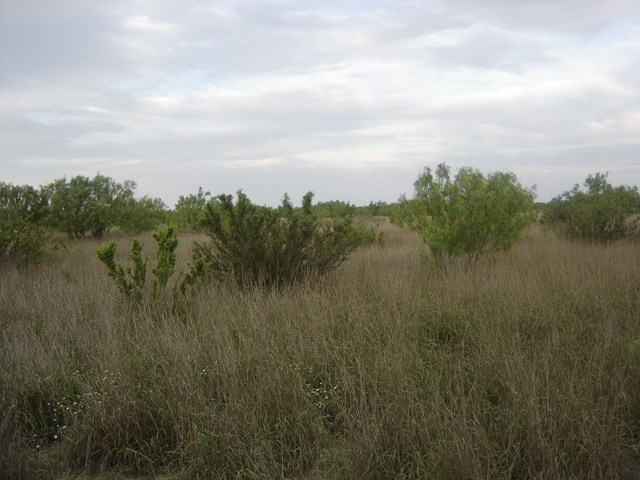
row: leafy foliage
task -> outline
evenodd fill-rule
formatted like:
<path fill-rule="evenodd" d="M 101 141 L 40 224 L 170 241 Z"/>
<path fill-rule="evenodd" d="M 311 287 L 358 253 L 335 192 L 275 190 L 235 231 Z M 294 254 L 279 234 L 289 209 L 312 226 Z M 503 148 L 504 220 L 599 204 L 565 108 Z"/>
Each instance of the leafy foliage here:
<path fill-rule="evenodd" d="M 415 183 L 415 197 L 411 201 L 401 197 L 401 205 L 393 219 L 395 223 L 408 226 L 419 234 L 428 246 L 433 257 L 440 264 L 450 262 L 457 258 L 463 258 L 470 264 L 485 255 L 508 250 L 517 242 L 522 232 L 533 221 L 530 212 L 535 196 L 533 190 L 521 186 L 516 177 L 512 173 L 496 172 L 485 176 L 477 170 L 470 168 L 461 168 L 455 177 L 451 179 L 450 168 L 445 164 L 440 164 L 434 172 L 428 167 L 419 175 Z"/>
<path fill-rule="evenodd" d="M 145 196 L 139 199 L 133 198 L 129 198 L 122 202 L 117 219 L 117 225 L 123 232 L 136 234 L 152 230 L 157 226 L 167 222 L 167 208 L 163 201 L 157 198 L 153 198 Z"/>
<path fill-rule="evenodd" d="M 181 230 L 198 230 L 205 217 L 205 208 L 211 193 L 199 187 L 198 193 L 185 196 L 180 196 L 178 201 L 175 206 L 172 219 L 174 224 Z"/>
<path fill-rule="evenodd" d="M 195 255 L 206 257 L 218 278 L 231 279 L 241 286 L 259 285 L 277 287 L 295 283 L 310 277 L 320 277 L 340 265 L 355 249 L 371 240 L 369 227 L 355 225 L 350 217 L 321 221 L 314 215 L 312 207 L 313 192 L 309 192 L 302 198 L 302 208 L 294 208 L 287 194 L 283 197 L 281 206 L 277 209 L 254 205 L 243 192 L 239 190 L 235 205 L 231 195 L 221 195 L 207 204 L 205 221 L 203 225 L 211 240 L 205 244 L 196 244 Z"/>
<path fill-rule="evenodd" d="M 84 237 L 87 232 L 91 232 L 93 236 L 98 237 L 105 233 L 116 224 L 116 212 L 114 207 L 118 196 L 133 196 L 132 189 L 117 184 L 110 178 L 97 174 L 93 180 L 83 176 L 76 176 L 68 181 L 64 178 L 57 180 L 44 187 L 49 199 L 49 222 L 51 226 L 65 233 L 70 237 L 78 239 Z"/>
<path fill-rule="evenodd" d="M 37 263 L 45 259 L 53 249 L 51 241 L 52 235 L 43 227 L 39 223 L 48 211 L 46 201 L 42 196 L 39 191 L 30 186 L 17 186 L 0 182 L 0 261 L 17 261 L 21 263 Z"/>
<path fill-rule="evenodd" d="M 97 250 L 98 258 L 108 267 L 108 275 L 113 279 L 116 286 L 130 304 L 137 307 L 141 305 L 144 298 L 143 294 L 146 277 L 148 259 L 142 258 L 142 250 L 143 246 L 137 239 L 133 239 L 131 249 L 131 259 L 134 267 L 124 267 L 116 263 L 114 259 L 117 248 L 117 242 L 111 242 Z M 172 226 L 152 234 L 158 245 L 156 267 L 151 270 L 154 276 L 151 297 L 152 301 L 156 301 L 166 289 L 170 279 L 176 271 L 176 259 L 175 250 L 178 245 L 178 241 L 175 230 Z M 189 289 L 194 290 L 203 284 L 208 277 L 209 266 L 205 258 L 198 258 L 193 265 L 189 264 L 185 271 L 181 272 L 178 282 L 173 286 L 173 311 L 179 311 L 184 310 L 184 305 L 181 299 L 187 295 Z"/>
<path fill-rule="evenodd" d="M 636 231 L 640 222 L 640 216 L 629 218 L 640 211 L 640 197 L 637 187 L 620 186 L 614 188 L 607 180 L 607 174 L 598 173 L 588 176 L 584 183 L 585 191 L 576 184 L 572 190 L 565 192 L 551 201 L 545 210 L 543 218 L 543 223 L 562 237 L 572 240 L 598 244 L 608 244 L 626 237 Z"/>
<path fill-rule="evenodd" d="M 142 250 L 143 246 L 137 239 L 133 239 L 131 247 L 131 259 L 133 263 L 133 268 L 116 264 L 114 259 L 118 243 L 112 242 L 98 249 L 96 253 L 98 257 L 108 268 L 108 276 L 112 278 L 117 288 L 125 297 L 131 303 L 137 305 L 142 301 L 142 293 L 146 277 L 147 260 L 142 257 Z"/>
<path fill-rule="evenodd" d="M 311 208 L 318 218 L 342 218 L 353 217 L 357 212 L 357 207 L 351 203 L 337 200 L 333 200 L 335 201 L 319 202 Z"/>
<path fill-rule="evenodd" d="M 68 181 L 64 178 L 56 180 L 43 188 L 49 202 L 48 217 L 48 225 L 76 239 L 83 238 L 88 233 L 95 237 L 100 237 L 115 226 L 120 226 L 127 231 L 141 231 L 151 229 L 162 221 L 164 205 L 160 200 L 146 198 L 136 200 L 135 195 L 136 183 L 130 180 L 120 183 L 99 173 L 92 179 L 82 176 L 76 176 Z"/>
<path fill-rule="evenodd" d="M 175 272 L 176 255 L 175 250 L 178 244 L 178 240 L 173 227 L 172 227 L 153 233 L 153 237 L 156 241 L 158 245 L 157 256 L 157 265 L 152 271 L 155 277 L 153 284 L 153 296 L 156 297 L 161 289 L 165 288 L 170 278 Z"/>
<path fill-rule="evenodd" d="M 377 201 L 375 202 L 371 201 L 368 206 L 360 207 L 359 212 L 360 214 L 374 216 L 393 216 L 397 204 L 388 204 L 383 201 Z"/>

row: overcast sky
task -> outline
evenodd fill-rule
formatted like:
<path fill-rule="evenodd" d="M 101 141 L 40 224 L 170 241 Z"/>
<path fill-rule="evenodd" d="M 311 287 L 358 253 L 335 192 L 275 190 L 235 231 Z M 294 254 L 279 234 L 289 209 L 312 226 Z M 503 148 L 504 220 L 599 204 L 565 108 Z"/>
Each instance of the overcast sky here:
<path fill-rule="evenodd" d="M 233 193 L 240 188 L 256 203 L 275 205 L 287 191 L 297 204 L 305 191 L 314 190 L 317 201 L 344 200 L 361 206 L 378 200 L 394 203 L 402 192 L 411 195 L 416 177 L 424 167 L 446 162 L 454 169 L 468 165 L 486 172 L 513 171 L 525 186 L 537 184 L 538 200 L 546 201 L 584 180 L 588 173 L 608 171 L 611 184 L 640 185 L 640 0 L 631 0 L 172 0 L 0 0 L 0 181 L 38 186 L 62 177 L 106 175 L 120 181 L 131 179 L 138 183 L 138 194 L 160 197 L 172 208 L 179 196 L 197 192 L 199 185 L 213 194 Z"/>

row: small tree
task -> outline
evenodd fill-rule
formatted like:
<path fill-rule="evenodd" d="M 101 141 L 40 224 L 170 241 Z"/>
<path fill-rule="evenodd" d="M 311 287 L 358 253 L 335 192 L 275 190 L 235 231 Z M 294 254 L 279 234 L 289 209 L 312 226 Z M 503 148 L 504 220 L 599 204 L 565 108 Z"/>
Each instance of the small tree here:
<path fill-rule="evenodd" d="M 198 193 L 185 196 L 180 196 L 173 212 L 173 223 L 181 230 L 198 230 L 206 216 L 205 212 L 205 208 L 211 193 L 199 187 Z"/>
<path fill-rule="evenodd" d="M 65 233 L 71 238 L 79 239 L 85 237 L 89 232 L 94 237 L 99 238 L 115 226 L 119 226 L 128 231 L 141 231 L 151 229 L 162 221 L 162 212 L 165 206 L 160 200 L 144 198 L 139 200 L 135 199 L 136 182 L 129 180 L 120 183 L 99 173 L 92 179 L 82 176 L 73 177 L 68 182 L 66 178 L 58 179 L 43 188 L 49 203 L 47 223 L 53 228 Z"/>
<path fill-rule="evenodd" d="M 313 193 L 309 192 L 302 198 L 302 208 L 295 209 L 286 193 L 283 198 L 281 207 L 277 209 L 254 205 L 243 192 L 239 190 L 235 205 L 231 195 L 221 195 L 207 204 L 206 215 L 203 225 L 210 238 L 210 242 L 196 245 L 194 256 L 205 256 L 219 279 L 230 279 L 242 286 L 258 285 L 278 287 L 294 283 L 306 278 L 322 276 L 343 263 L 355 249 L 371 240 L 368 227 L 354 225 L 352 218 L 320 222 L 314 214 L 312 208 Z"/>
<path fill-rule="evenodd" d="M 375 202 L 371 201 L 368 206 L 358 208 L 361 215 L 380 216 L 390 216 L 392 215 L 395 204 L 388 204 L 382 201 L 377 201 Z"/>
<path fill-rule="evenodd" d="M 429 247 L 431 254 L 437 263 L 446 263 L 462 257 L 470 264 L 485 255 L 508 250 L 518 241 L 522 232 L 532 221 L 531 210 L 535 196 L 533 189 L 523 187 L 512 173 L 497 172 L 485 176 L 477 170 L 470 168 L 460 168 L 455 178 L 451 178 L 449 167 L 441 163 L 434 172 L 428 167 L 418 177 L 415 183 L 415 197 L 411 201 L 401 197 L 400 206 L 393 218 L 395 223 L 408 226 L 418 233 Z"/>
<path fill-rule="evenodd" d="M 37 263 L 45 259 L 53 249 L 51 241 L 53 236 L 40 224 L 43 218 L 47 213 L 47 203 L 38 190 L 28 185 L 16 186 L 0 182 L 0 261 L 16 261 L 22 263 Z"/>
<path fill-rule="evenodd" d="M 145 196 L 138 199 L 132 197 L 122 200 L 117 217 L 117 225 L 122 231 L 135 234 L 152 230 L 157 226 L 166 223 L 167 217 L 167 207 L 161 199 Z"/>
<path fill-rule="evenodd" d="M 636 231 L 640 222 L 640 217 L 636 215 L 640 210 L 640 197 L 637 186 L 632 187 L 624 186 L 614 187 L 607 182 L 607 174 L 598 173 L 588 176 L 584 183 L 585 191 L 577 184 L 572 189 L 555 198 L 548 204 L 543 217 L 543 223 L 562 237 L 572 240 L 598 244 L 608 244 L 626 237 Z"/>
<path fill-rule="evenodd" d="M 357 207 L 348 202 L 333 200 L 335 201 L 319 202 L 314 206 L 312 208 L 315 215 L 319 218 L 331 218 L 335 219 L 337 218 L 354 217 L 357 212 Z"/>

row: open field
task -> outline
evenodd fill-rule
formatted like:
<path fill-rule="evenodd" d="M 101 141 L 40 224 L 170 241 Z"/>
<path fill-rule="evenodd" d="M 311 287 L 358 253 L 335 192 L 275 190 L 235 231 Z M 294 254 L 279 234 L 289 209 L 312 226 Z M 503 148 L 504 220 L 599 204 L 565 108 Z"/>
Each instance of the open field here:
<path fill-rule="evenodd" d="M 319 283 L 281 290 L 241 292 L 221 285 L 209 285 L 197 295 L 186 314 L 176 318 L 160 305 L 133 311 L 125 307 L 94 250 L 108 240 L 76 243 L 53 263 L 25 268 L 5 267 L 0 278 L 0 470 L 6 478 L 90 478 L 97 474 L 140 474 L 170 478 L 407 479 L 631 479 L 640 464 L 640 361 L 625 346 L 640 336 L 640 243 L 628 240 L 606 248 L 564 242 L 534 225 L 510 253 L 467 269 L 455 267 L 443 271 L 420 264 L 418 252 L 424 247 L 413 234 L 385 223 L 380 227 L 389 232 L 382 245 L 357 250 L 347 262 Z M 178 264 L 188 261 L 192 235 L 182 235 Z M 128 239 L 122 239 L 118 255 L 126 263 Z M 154 242 L 145 234 L 145 250 L 152 254 Z"/>

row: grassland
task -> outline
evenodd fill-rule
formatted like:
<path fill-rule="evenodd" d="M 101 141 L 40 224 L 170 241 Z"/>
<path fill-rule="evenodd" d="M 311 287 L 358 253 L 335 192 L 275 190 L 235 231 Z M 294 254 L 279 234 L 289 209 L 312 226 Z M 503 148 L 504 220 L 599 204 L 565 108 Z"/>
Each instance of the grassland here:
<path fill-rule="evenodd" d="M 126 308 L 94 252 L 103 242 L 78 242 L 52 263 L 25 268 L 3 267 L 0 279 L 0 466 L 3 478 L 88 478 L 101 473 L 161 475 L 165 478 L 380 479 L 633 479 L 640 463 L 640 362 L 626 346 L 640 335 L 640 243 L 628 240 L 606 248 L 568 243 L 533 226 L 514 249 L 493 262 L 483 261 L 471 268 L 453 267 L 445 271 L 420 264 L 421 242 L 409 232 L 385 223 L 381 227 L 389 233 L 381 245 L 360 249 L 336 271 L 318 283 L 276 291 L 240 291 L 225 285 L 207 285 L 181 317 L 157 304 L 136 311 Z M 188 261 L 191 235 L 181 237 L 179 264 Z M 120 260 L 126 263 L 128 239 L 121 239 Z M 145 236 L 145 248 L 151 253 L 153 241 Z"/>

